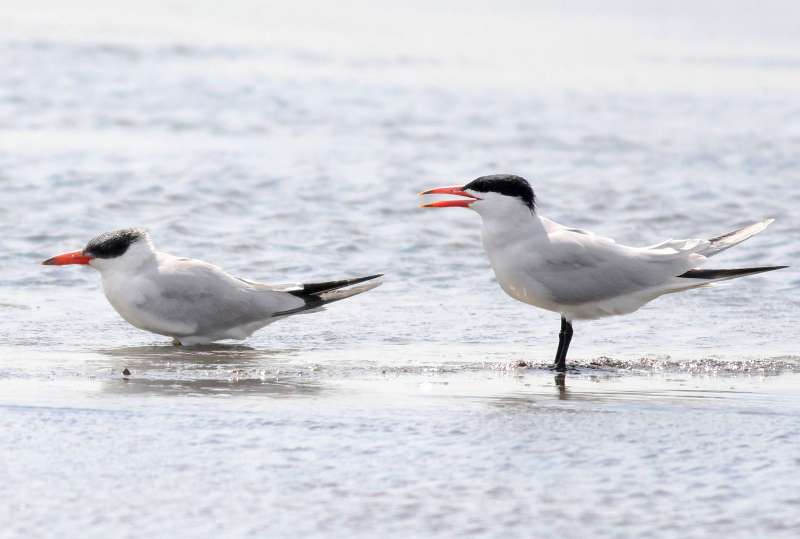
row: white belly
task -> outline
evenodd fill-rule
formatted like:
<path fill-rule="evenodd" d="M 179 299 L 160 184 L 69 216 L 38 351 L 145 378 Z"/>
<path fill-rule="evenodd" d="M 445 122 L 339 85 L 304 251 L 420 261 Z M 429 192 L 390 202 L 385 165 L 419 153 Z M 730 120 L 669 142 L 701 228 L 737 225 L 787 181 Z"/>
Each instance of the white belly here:
<path fill-rule="evenodd" d="M 560 312 L 560 306 L 552 300 L 551 296 L 545 286 L 536 280 L 535 276 L 520 271 L 522 265 L 513 263 L 514 259 L 510 256 L 490 256 L 489 259 L 498 282 L 501 287 L 508 295 L 517 300 L 549 311 Z"/>

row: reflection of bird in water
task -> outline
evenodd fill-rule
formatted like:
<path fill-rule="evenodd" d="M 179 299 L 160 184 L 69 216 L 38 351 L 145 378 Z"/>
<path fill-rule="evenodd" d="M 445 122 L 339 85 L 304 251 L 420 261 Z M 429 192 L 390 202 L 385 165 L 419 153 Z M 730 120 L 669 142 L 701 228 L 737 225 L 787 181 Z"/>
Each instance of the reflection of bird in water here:
<path fill-rule="evenodd" d="M 230 380 L 216 379 L 177 379 L 149 378 L 145 376 L 127 376 L 103 382 L 103 391 L 107 393 L 123 394 L 166 395 L 211 395 L 215 396 L 232 395 L 253 395 L 275 397 L 313 396 L 332 389 L 318 382 L 286 379 L 239 378 Z"/>
<path fill-rule="evenodd" d="M 122 371 L 123 376 L 116 375 L 103 383 L 103 391 L 107 393 L 176 395 L 190 394 L 217 395 L 249 394 L 275 397 L 313 395 L 330 390 L 315 373 L 316 369 L 310 364 L 297 365 L 293 360 L 299 351 L 293 350 L 263 351 L 241 345 L 212 345 L 183 348 L 166 345 L 148 346 L 134 346 L 97 350 L 113 361 L 112 374 Z M 104 359 L 97 364 L 98 370 L 108 370 L 108 360 Z"/>
<path fill-rule="evenodd" d="M 786 267 L 780 266 L 731 269 L 698 269 L 708 258 L 740 243 L 765 229 L 773 221 L 769 219 L 711 239 L 669 240 L 649 247 L 637 248 L 626 246 L 583 230 L 565 227 L 537 214 L 533 189 L 525 179 L 510 174 L 480 177 L 465 185 L 431 189 L 420 194 L 451 194 L 465 198 L 428 203 L 422 207 L 463 207 L 473 209 L 481 216 L 483 244 L 499 284 L 506 293 L 519 301 L 561 314 L 561 329 L 555 361 L 556 370 L 565 372 L 567 351 L 573 334 L 572 320 L 591 319 L 631 313 L 661 295 L 696 288 L 720 281 Z"/>
<path fill-rule="evenodd" d="M 564 372 L 558 372 L 554 378 L 555 385 L 558 391 L 558 398 L 561 400 L 566 400 L 569 398 L 567 392 L 565 381 L 566 377 Z"/>
<path fill-rule="evenodd" d="M 228 365 L 252 363 L 258 361 L 280 359 L 296 352 L 292 350 L 260 350 L 241 344 L 210 344 L 186 348 L 175 347 L 167 345 L 133 346 L 127 346 L 97 350 L 97 352 L 104 355 L 138 364 L 184 363 L 202 365 Z"/>
<path fill-rule="evenodd" d="M 127 370 L 139 378 L 149 372 L 167 373 L 172 372 L 179 378 L 194 377 L 200 372 L 205 379 L 218 373 L 263 371 L 267 369 L 274 371 L 292 371 L 292 359 L 297 354 L 296 350 L 259 350 L 243 345 L 230 345 L 213 344 L 190 347 L 178 347 L 166 345 L 140 346 L 130 346 L 97 350 L 97 352 L 112 359 L 118 368 Z M 104 359 L 98 367 L 108 365 Z"/>
<path fill-rule="evenodd" d="M 381 275 L 377 275 L 319 283 L 270 285 L 238 278 L 209 263 L 197 260 L 177 257 L 155 250 L 148 234 L 142 229 L 124 229 L 103 234 L 91 240 L 83 250 L 61 254 L 46 260 L 44 265 L 87 264 L 100 271 L 106 297 L 117 312 L 135 327 L 158 334 L 172 337 L 177 344 L 194 345 L 229 339 L 240 340 L 246 338 L 259 329 L 281 318 L 321 310 L 327 304 L 365 292 L 379 285 Z"/>

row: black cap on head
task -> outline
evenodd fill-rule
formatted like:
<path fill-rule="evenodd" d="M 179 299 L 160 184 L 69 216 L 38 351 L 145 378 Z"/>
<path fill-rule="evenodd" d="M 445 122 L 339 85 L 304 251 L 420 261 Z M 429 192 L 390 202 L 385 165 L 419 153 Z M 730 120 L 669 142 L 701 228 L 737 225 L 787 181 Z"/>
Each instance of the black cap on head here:
<path fill-rule="evenodd" d="M 508 196 L 518 197 L 533 211 L 535 207 L 535 195 L 533 190 L 527 180 L 519 176 L 507 174 L 498 174 L 479 177 L 463 187 L 464 190 L 471 190 L 479 192 L 496 192 Z"/>
<path fill-rule="evenodd" d="M 87 255 L 96 258 L 106 259 L 113 258 L 123 255 L 126 252 L 130 245 L 145 237 L 146 233 L 143 229 L 128 228 L 104 233 L 99 235 L 88 242 L 83 252 Z"/>

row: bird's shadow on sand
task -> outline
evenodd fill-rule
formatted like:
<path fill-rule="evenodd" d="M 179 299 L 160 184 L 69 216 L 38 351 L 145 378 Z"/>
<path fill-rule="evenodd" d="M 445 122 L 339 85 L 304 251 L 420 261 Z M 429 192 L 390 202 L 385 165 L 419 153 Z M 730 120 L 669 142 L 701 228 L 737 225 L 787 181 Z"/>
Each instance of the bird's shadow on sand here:
<path fill-rule="evenodd" d="M 103 391 L 108 394 L 179 396 L 215 396 L 258 395 L 270 397 L 290 397 L 315 395 L 330 389 L 317 380 L 308 376 L 302 366 L 292 365 L 291 360 L 299 354 L 297 350 L 262 350 L 243 345 L 231 345 L 219 344 L 185 347 L 168 345 L 131 346 L 97 350 L 98 354 L 113 358 L 111 377 L 104 382 Z"/>

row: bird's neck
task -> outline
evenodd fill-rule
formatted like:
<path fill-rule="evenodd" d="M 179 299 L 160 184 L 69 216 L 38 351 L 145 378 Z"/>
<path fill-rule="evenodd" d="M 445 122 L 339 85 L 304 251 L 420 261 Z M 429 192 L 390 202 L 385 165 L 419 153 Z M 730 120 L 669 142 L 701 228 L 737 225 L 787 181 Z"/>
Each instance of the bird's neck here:
<path fill-rule="evenodd" d="M 157 253 L 147 250 L 143 250 L 139 252 L 132 253 L 123 260 L 110 260 L 109 262 L 97 266 L 103 281 L 128 280 L 133 277 L 145 275 L 157 270 L 158 262 Z"/>
<path fill-rule="evenodd" d="M 519 243 L 521 241 L 530 241 L 540 237 L 545 240 L 547 236 L 542 222 L 538 216 L 527 208 L 510 211 L 500 215 L 482 215 L 483 227 L 483 240 L 486 247 L 498 248 Z"/>

